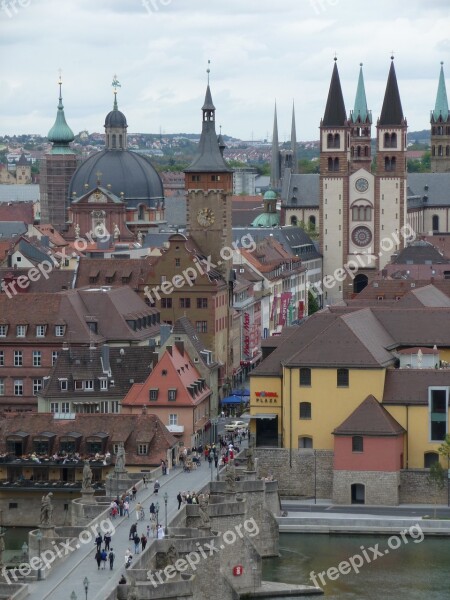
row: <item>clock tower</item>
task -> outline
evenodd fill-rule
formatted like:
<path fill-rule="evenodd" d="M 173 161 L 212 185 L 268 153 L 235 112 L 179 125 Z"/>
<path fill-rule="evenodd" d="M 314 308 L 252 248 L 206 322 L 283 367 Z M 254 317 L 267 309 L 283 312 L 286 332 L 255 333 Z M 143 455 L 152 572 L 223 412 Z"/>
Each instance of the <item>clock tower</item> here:
<path fill-rule="evenodd" d="M 186 206 L 187 232 L 206 256 L 211 256 L 211 260 L 227 280 L 232 263 L 230 252 L 222 249 L 230 248 L 232 243 L 231 196 L 233 188 L 233 172 L 226 163 L 223 157 L 224 144 L 220 135 L 218 139 L 215 128 L 215 107 L 213 103 L 209 83 L 209 68 L 208 71 L 208 83 L 204 103 L 202 107 L 202 131 L 196 156 L 191 164 L 185 171 L 185 185 L 187 193 Z"/>

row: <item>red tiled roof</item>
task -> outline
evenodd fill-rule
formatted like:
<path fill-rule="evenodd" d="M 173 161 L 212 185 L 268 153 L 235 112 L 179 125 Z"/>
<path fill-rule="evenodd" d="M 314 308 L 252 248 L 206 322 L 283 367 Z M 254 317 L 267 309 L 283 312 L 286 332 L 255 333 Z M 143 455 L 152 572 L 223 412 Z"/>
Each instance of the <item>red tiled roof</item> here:
<path fill-rule="evenodd" d="M 23 222 L 27 224 L 33 224 L 34 218 L 33 202 L 10 202 L 8 203 L 0 203 L 0 221 L 18 221 Z"/>

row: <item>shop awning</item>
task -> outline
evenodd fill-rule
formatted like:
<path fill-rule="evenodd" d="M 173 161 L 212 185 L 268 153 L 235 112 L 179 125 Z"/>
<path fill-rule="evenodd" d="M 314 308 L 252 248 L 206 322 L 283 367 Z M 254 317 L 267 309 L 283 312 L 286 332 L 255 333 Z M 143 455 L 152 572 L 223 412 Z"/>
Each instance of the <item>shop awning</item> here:
<path fill-rule="evenodd" d="M 245 396 L 242 396 L 232 395 L 222 399 L 221 402 L 222 405 L 229 404 L 239 404 L 244 403 L 248 401 L 248 397 L 247 400 Z"/>
<path fill-rule="evenodd" d="M 278 415 L 277 414 L 269 413 L 264 413 L 266 414 L 262 414 L 250 415 L 250 419 L 267 419 L 272 420 L 276 418 L 277 418 Z"/>

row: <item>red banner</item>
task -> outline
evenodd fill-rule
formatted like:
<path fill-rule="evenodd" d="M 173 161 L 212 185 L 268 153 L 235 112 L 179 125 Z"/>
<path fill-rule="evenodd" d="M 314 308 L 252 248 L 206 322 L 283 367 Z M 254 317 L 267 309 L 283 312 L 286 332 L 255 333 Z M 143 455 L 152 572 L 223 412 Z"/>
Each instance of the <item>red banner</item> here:
<path fill-rule="evenodd" d="M 278 296 L 275 295 L 273 299 L 271 314 L 270 320 L 274 321 L 276 313 L 277 304 L 278 300 Z"/>
<path fill-rule="evenodd" d="M 304 301 L 299 301 L 298 304 L 298 319 L 303 319 L 304 315 Z"/>
<path fill-rule="evenodd" d="M 280 316 L 279 321 L 279 325 L 283 326 L 286 324 L 287 310 L 292 296 L 292 292 L 285 292 L 281 294 Z"/>

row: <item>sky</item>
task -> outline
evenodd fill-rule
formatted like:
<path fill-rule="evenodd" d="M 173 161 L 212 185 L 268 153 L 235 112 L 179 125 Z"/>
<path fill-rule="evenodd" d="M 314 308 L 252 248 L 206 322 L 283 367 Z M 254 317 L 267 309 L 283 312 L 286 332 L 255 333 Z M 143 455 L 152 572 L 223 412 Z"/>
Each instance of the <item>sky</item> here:
<path fill-rule="evenodd" d="M 103 132 L 104 118 L 113 105 L 112 80 L 115 73 L 121 85 L 118 94 L 119 107 L 127 117 L 129 133 L 198 133 L 201 128 L 201 112 L 206 86 L 206 70 L 210 59 L 210 80 L 217 125 L 221 124 L 223 133 L 245 140 L 271 139 L 274 102 L 277 101 L 279 142 L 289 139 L 292 103 L 296 105 L 297 140 L 316 140 L 327 97 L 334 58 L 336 54 L 347 112 L 353 107 L 360 62 L 363 66 L 369 108 L 372 112 L 374 123 L 380 114 L 391 56 L 393 51 L 403 108 L 410 130 L 428 129 L 430 109 L 434 108 L 440 64 L 443 60 L 448 83 L 450 76 L 450 9 L 449 0 L 213 0 L 0 0 L 0 135 L 31 133 L 47 135 L 56 115 L 59 68 L 62 72 L 64 106 L 67 121 L 73 131 Z"/>

